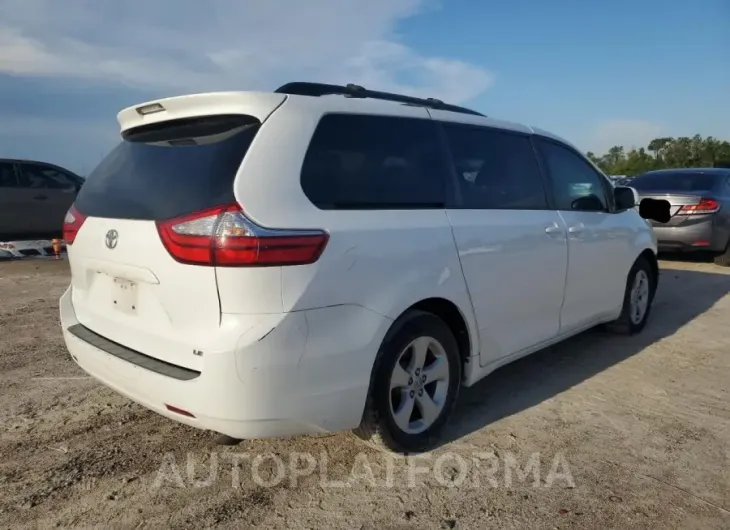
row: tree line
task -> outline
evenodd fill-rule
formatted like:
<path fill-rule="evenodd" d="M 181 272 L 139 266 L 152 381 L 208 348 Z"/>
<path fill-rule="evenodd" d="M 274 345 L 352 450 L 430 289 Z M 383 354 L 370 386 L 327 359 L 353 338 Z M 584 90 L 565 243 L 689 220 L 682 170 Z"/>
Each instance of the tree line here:
<path fill-rule="evenodd" d="M 710 136 L 705 138 L 699 135 L 692 137 L 663 137 L 652 140 L 646 147 L 634 148 L 627 150 L 622 146 L 615 146 L 609 149 L 607 153 L 600 156 L 588 151 L 587 156 L 608 175 L 620 175 L 635 176 L 650 170 L 675 168 L 696 167 L 730 167 L 730 142 L 719 140 Z"/>

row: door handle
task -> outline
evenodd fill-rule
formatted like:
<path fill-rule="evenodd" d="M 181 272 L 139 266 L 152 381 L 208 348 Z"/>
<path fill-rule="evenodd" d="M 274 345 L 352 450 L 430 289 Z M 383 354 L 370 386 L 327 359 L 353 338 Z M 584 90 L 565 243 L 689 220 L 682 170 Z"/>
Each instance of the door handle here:
<path fill-rule="evenodd" d="M 557 223 L 553 223 L 553 224 L 546 227 L 545 229 L 545 233 L 549 235 L 554 235 L 563 233 L 563 228 L 558 225 Z"/>
<path fill-rule="evenodd" d="M 34 197 L 34 199 L 39 200 L 46 200 L 47 198 L 47 196 L 43 195 L 38 195 Z"/>
<path fill-rule="evenodd" d="M 584 230 L 585 228 L 583 223 L 579 223 L 577 224 L 572 226 L 568 228 L 568 232 L 571 234 L 581 234 Z"/>

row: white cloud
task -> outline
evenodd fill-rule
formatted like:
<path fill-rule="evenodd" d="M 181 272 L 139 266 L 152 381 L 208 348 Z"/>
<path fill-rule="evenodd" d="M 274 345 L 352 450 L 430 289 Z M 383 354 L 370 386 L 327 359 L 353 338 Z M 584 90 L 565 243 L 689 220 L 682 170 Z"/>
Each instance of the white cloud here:
<path fill-rule="evenodd" d="M 440 98 L 456 104 L 473 98 L 493 84 L 493 75 L 483 68 L 448 58 L 425 56 L 399 42 L 396 27 L 400 21 L 434 5 L 427 0 L 212 0 L 205 2 L 181 0 L 126 0 L 122 2 L 101 2 L 97 0 L 3 0 L 0 9 L 0 73 L 101 80 L 174 93 L 227 89 L 269 89 L 290 80 L 315 80 L 356 83 L 383 90 L 397 90 Z"/>
<path fill-rule="evenodd" d="M 604 153 L 613 146 L 623 146 L 627 149 L 646 147 L 651 140 L 666 135 L 666 130 L 662 125 L 644 120 L 616 119 L 602 122 L 595 126 L 585 143 L 592 152 L 599 153 Z"/>

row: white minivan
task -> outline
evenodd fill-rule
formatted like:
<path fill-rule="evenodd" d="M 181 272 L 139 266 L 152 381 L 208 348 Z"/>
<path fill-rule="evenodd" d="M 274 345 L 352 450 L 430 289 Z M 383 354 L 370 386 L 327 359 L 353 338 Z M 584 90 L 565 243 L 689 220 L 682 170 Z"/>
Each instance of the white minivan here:
<path fill-rule="evenodd" d="M 501 366 L 601 323 L 621 333 L 638 333 L 647 321 L 658 280 L 655 237 L 649 224 L 637 213 L 633 189 L 617 187 L 569 143 L 540 129 L 496 120 L 437 100 L 370 91 L 358 86 L 291 83 L 274 92 L 224 92 L 172 97 L 120 111 L 121 142 L 87 178 L 63 225 L 73 281 L 59 302 L 64 338 L 71 356 L 84 370 L 115 391 L 173 420 L 241 439 L 349 430 L 395 451 L 421 451 L 432 447 L 449 419 L 461 387 L 471 385 Z"/>

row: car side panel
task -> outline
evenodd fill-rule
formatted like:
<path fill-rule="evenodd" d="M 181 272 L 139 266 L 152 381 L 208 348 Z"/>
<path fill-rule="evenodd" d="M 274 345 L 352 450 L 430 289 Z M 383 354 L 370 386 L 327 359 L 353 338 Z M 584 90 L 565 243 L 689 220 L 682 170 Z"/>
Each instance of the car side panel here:
<path fill-rule="evenodd" d="M 26 234 L 39 234 L 44 232 L 44 212 L 41 201 L 35 199 L 37 194 L 35 190 L 24 188 L 2 189 L 3 196 L 0 202 L 0 208 L 4 211 L 0 215 L 2 222 L 0 233 L 22 236 Z"/>
<path fill-rule="evenodd" d="M 568 240 L 568 277 L 561 320 L 561 332 L 569 332 L 590 322 L 608 319 L 617 315 L 621 309 L 628 272 L 636 258 L 647 247 L 649 228 L 633 209 L 620 213 L 559 211 L 560 215 L 569 229 Z M 581 227 L 581 232 L 571 233 L 570 227 Z"/>
<path fill-rule="evenodd" d="M 331 237 L 321 258 L 313 265 L 280 268 L 281 296 L 280 312 L 295 311 L 354 304 L 394 320 L 412 305 L 428 298 L 438 297 L 453 302 L 461 312 L 471 330 L 475 330 L 474 317 L 445 209 L 415 210 L 321 210 L 311 203 L 302 190 L 300 176 L 309 141 L 324 112 L 351 112 L 352 107 L 345 98 L 333 99 L 321 104 L 321 112 L 315 112 L 320 98 L 290 98 L 261 127 L 241 167 L 235 185 L 236 196 L 247 216 L 263 227 L 325 229 Z M 399 112 L 400 116 L 431 119 L 424 108 L 404 106 Z M 383 107 L 363 105 L 357 113 L 381 115 Z M 250 284 L 240 284 L 240 292 L 256 292 L 255 282 Z M 472 354 L 478 354 L 476 334 L 472 333 Z M 245 297 L 241 297 L 240 311 L 246 312 Z"/>
<path fill-rule="evenodd" d="M 479 327 L 480 345 L 480 364 L 484 366 L 553 338 L 558 334 L 560 326 L 560 312 L 563 301 L 568 256 L 565 227 L 557 212 L 548 210 L 454 210 L 448 212 Z"/>

